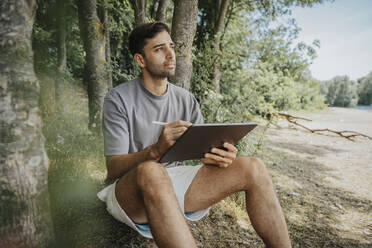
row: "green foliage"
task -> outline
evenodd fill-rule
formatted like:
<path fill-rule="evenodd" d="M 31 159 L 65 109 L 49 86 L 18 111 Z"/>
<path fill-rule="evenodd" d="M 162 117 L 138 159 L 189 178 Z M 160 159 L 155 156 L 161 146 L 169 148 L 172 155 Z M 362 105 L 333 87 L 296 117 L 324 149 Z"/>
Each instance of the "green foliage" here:
<path fill-rule="evenodd" d="M 372 72 L 370 72 L 367 76 L 362 78 L 358 80 L 358 93 L 359 99 L 358 104 L 363 105 L 372 105 Z"/>
<path fill-rule="evenodd" d="M 352 81 L 346 76 L 337 76 L 332 79 L 328 81 L 321 83 L 323 88 L 322 92 L 326 93 L 326 103 L 331 106 L 346 107 L 351 107 L 356 106 L 357 102 L 358 102 L 357 87 L 356 83 Z"/>
<path fill-rule="evenodd" d="M 58 7 L 56 1 L 42 1 L 40 0 L 36 2 L 38 6 L 34 25 L 32 39 L 34 55 L 34 65 L 36 73 L 52 73 L 56 70 L 58 53 L 57 46 L 57 19 Z M 69 68 L 69 72 L 76 77 L 82 77 L 83 73 L 84 53 L 80 36 L 78 23 L 75 3 L 71 0 L 64 1 L 65 9 L 65 14 L 64 18 L 66 31 L 67 35 L 66 39 L 67 57 L 67 67 Z"/>
<path fill-rule="evenodd" d="M 199 49 L 195 49 L 194 68 L 191 89 L 201 104 L 201 109 L 206 122 L 242 122 L 251 120 L 256 116 L 271 119 L 274 113 L 278 111 L 292 109 L 314 109 L 324 107 L 324 101 L 318 82 L 310 77 L 308 68 L 311 62 L 315 57 L 315 47 L 319 47 L 319 41 L 314 41 L 313 47 L 301 43 L 296 46 L 292 44 L 298 33 L 298 29 L 295 22 L 291 18 L 287 24 L 273 26 L 267 18 L 254 20 L 253 14 L 248 18 L 243 12 L 235 15 L 235 19 L 230 20 L 230 28 L 225 32 L 222 47 L 223 56 L 221 58 L 221 92 L 217 93 L 213 91 L 211 79 L 211 71 L 218 55 L 214 52 L 213 43 L 207 34 L 203 43 L 199 43 Z"/>
<path fill-rule="evenodd" d="M 68 30 L 66 40 L 67 63 L 68 72 L 76 78 L 83 78 L 85 58 L 85 53 L 82 41 L 80 37 L 80 34 L 79 25 L 77 21 L 77 17 L 76 15 L 76 19 L 72 19 L 71 22 L 70 30 Z"/>
<path fill-rule="evenodd" d="M 137 77 L 140 73 L 139 69 L 134 62 L 129 50 L 128 45 L 128 41 L 129 35 L 134 26 L 134 13 L 129 1 L 123 1 L 113 0 L 108 3 L 108 10 L 110 18 L 110 37 L 111 53 L 113 76 L 113 82 L 114 86 L 131 79 Z"/>
<path fill-rule="evenodd" d="M 127 42 L 129 34 L 133 27 L 134 18 L 132 9 L 128 1 L 108 0 L 105 6 L 108 9 L 110 22 L 110 40 L 113 77 L 113 83 L 116 85 L 139 75 L 139 69 L 135 64 L 129 51 Z M 38 1 L 38 9 L 36 16 L 33 32 L 33 43 L 35 68 L 37 73 L 45 73 L 43 72 L 53 73 L 57 66 L 57 26 L 56 19 L 58 11 L 56 1 Z M 65 1 L 66 13 L 65 18 L 67 35 L 66 39 L 67 61 L 68 72 L 72 74 L 74 78 L 82 78 L 84 71 L 85 54 L 81 38 L 77 13 L 77 7 L 73 0 Z"/>
<path fill-rule="evenodd" d="M 34 67 L 36 72 L 44 72 L 53 70 L 56 68 L 57 60 L 57 52 L 55 38 L 55 18 L 53 17 L 54 7 L 52 3 L 45 1 L 38 1 L 38 10 L 36 13 L 35 22 L 33 27 L 32 42 L 34 54 Z"/>

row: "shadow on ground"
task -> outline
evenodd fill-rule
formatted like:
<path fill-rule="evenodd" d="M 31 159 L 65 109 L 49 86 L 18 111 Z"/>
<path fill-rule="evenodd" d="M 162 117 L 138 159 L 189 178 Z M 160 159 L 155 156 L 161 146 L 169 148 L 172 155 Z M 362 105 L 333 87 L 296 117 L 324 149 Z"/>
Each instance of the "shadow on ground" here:
<path fill-rule="evenodd" d="M 266 148 L 266 160 L 275 161 L 267 164 L 269 170 L 275 180 L 283 176 L 295 182 L 295 185 L 301 185 L 295 192 L 289 190 L 283 185 L 276 185 L 276 190 L 284 211 L 287 217 L 292 214 L 299 217 L 294 220 L 288 220 L 289 229 L 293 243 L 293 247 L 372 247 L 372 242 L 367 243 L 365 240 L 356 240 L 344 238 L 340 236 L 335 228 L 340 223 L 336 216 L 342 214 L 349 209 L 358 212 L 367 216 L 372 214 L 372 201 L 358 198 L 350 192 L 331 187 L 325 184 L 323 178 L 330 176 L 329 170 L 325 166 L 308 159 L 304 159 L 297 156 L 280 151 L 276 149 Z M 307 146 L 299 146 L 299 151 L 307 150 Z M 283 146 L 293 148 L 295 144 L 288 144 Z M 274 146 L 283 144 L 273 142 Z M 340 152 L 333 150 L 331 152 Z"/>

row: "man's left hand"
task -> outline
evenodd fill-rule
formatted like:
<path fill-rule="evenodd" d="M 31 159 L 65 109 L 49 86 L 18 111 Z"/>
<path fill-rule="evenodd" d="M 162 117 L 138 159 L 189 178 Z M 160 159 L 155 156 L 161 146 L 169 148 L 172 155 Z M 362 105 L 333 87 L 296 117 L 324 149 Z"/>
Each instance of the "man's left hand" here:
<path fill-rule="evenodd" d="M 238 151 L 236 147 L 234 145 L 225 142 L 222 146 L 228 150 L 225 150 L 217 148 L 212 148 L 210 152 L 205 154 L 203 159 L 202 157 L 201 161 L 205 164 L 208 164 L 215 165 L 221 168 L 226 168 L 232 164 L 232 163 L 235 159 Z"/>

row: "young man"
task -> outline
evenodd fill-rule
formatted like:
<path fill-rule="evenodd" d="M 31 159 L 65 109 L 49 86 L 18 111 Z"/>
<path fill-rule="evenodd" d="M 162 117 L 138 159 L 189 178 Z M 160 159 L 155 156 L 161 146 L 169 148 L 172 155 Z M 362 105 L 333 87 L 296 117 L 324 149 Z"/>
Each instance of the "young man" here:
<path fill-rule="evenodd" d="M 153 238 L 159 247 L 196 247 L 196 244 L 185 219 L 196 220 L 202 218 L 213 204 L 238 191 L 245 191 L 247 211 L 253 226 L 268 247 L 291 247 L 286 225 L 281 208 L 274 192 L 271 180 L 263 164 L 259 159 L 246 157 L 236 157 L 237 149 L 231 144 L 224 144 L 225 150 L 214 148 L 201 159 L 202 165 L 196 166 L 183 166 L 182 163 L 161 164 L 157 162 L 161 156 L 186 130 L 191 124 L 203 122 L 198 103 L 191 93 L 168 82 L 167 78 L 175 74 L 175 58 L 174 44 L 170 36 L 168 27 L 162 23 L 150 23 L 139 26 L 132 31 L 128 42 L 135 61 L 142 71 L 142 77 L 117 86 L 108 93 L 104 102 L 103 129 L 108 176 L 115 182 L 98 193 L 98 197 L 106 202 L 108 211 L 118 220 L 125 223 L 146 237 Z M 163 126 L 152 124 L 153 120 L 169 123 Z"/>

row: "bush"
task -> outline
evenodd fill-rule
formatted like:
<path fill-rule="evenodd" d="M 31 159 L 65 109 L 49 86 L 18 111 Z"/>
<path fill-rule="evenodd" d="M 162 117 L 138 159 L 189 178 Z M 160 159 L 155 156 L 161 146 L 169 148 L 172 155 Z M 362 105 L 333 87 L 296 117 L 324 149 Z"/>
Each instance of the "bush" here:
<path fill-rule="evenodd" d="M 357 89 L 357 85 L 346 76 L 337 76 L 332 79 L 323 83 L 323 92 L 326 93 L 326 103 L 331 106 L 346 107 L 353 107 L 357 105 L 358 100 Z"/>
<path fill-rule="evenodd" d="M 367 76 L 362 78 L 358 80 L 358 94 L 359 98 L 358 103 L 360 105 L 372 105 L 372 72 L 370 72 Z"/>

